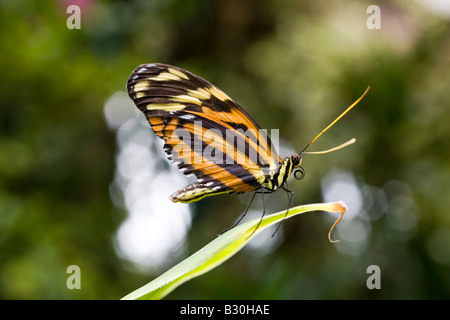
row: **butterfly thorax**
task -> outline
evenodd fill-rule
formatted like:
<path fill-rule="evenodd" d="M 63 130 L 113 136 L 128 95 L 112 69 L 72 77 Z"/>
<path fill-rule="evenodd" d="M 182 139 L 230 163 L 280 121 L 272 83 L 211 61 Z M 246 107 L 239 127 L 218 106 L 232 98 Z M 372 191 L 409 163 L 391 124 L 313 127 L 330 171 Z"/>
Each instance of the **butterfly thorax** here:
<path fill-rule="evenodd" d="M 300 167 L 302 161 L 302 157 L 295 153 L 289 157 L 285 158 L 280 164 L 277 171 L 273 174 L 265 176 L 267 177 L 263 185 L 270 191 L 276 191 L 279 187 L 284 185 L 290 176 L 294 168 Z"/>

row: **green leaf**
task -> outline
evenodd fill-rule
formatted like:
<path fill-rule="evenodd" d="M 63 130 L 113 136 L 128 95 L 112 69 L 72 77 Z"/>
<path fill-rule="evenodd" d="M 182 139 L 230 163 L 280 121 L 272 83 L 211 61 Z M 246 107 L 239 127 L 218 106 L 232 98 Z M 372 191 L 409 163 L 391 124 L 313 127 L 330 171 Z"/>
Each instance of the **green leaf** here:
<path fill-rule="evenodd" d="M 201 249 L 160 276 L 142 287 L 121 298 L 126 300 L 143 299 L 153 300 L 162 298 L 186 281 L 205 273 L 222 263 L 235 254 L 243 247 L 254 237 L 266 228 L 279 222 L 285 218 L 286 210 L 263 217 L 263 219 L 257 218 L 237 226 L 226 232 L 218 237 Z M 328 203 L 312 204 L 291 208 L 286 217 L 287 218 L 306 212 L 313 211 L 341 212 L 340 216 L 330 230 L 329 237 L 330 242 L 337 242 L 331 240 L 330 235 L 332 230 L 341 219 L 346 210 L 346 205 L 342 202 L 336 202 L 334 203 Z"/>

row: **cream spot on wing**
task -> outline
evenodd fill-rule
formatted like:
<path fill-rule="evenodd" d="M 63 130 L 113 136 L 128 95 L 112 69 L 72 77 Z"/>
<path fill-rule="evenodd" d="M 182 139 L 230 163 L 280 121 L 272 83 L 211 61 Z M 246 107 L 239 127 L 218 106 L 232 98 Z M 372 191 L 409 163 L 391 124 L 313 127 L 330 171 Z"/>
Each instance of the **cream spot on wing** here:
<path fill-rule="evenodd" d="M 179 96 L 174 96 L 170 99 L 173 101 L 183 103 L 190 103 L 195 104 L 201 106 L 201 101 L 197 98 L 190 95 L 177 95 Z"/>
<path fill-rule="evenodd" d="M 141 82 L 137 82 L 134 86 L 134 90 L 135 92 L 144 91 L 149 89 L 150 85 L 149 81 L 139 81 Z"/>
<path fill-rule="evenodd" d="M 186 106 L 182 104 L 174 103 L 167 103 L 163 104 L 154 103 L 146 105 L 147 110 L 163 110 L 172 111 L 183 110 Z"/>
<path fill-rule="evenodd" d="M 152 77 L 146 78 L 149 80 L 158 81 L 162 81 L 177 80 L 177 81 L 181 79 L 178 75 L 167 72 L 163 72 L 158 75 L 154 77 Z"/>
<path fill-rule="evenodd" d="M 187 90 L 188 94 L 192 96 L 202 100 L 206 100 L 210 99 L 211 95 L 209 92 L 202 88 L 198 88 L 197 90 Z"/>
<path fill-rule="evenodd" d="M 168 71 L 173 74 L 179 77 L 179 78 L 183 78 L 184 79 L 189 80 L 189 77 L 184 73 L 178 70 L 171 68 L 169 68 Z"/>
<path fill-rule="evenodd" d="M 224 92 L 217 88 L 213 86 L 213 87 L 208 88 L 207 91 L 208 91 L 217 98 L 222 101 L 232 100 L 224 93 Z"/>

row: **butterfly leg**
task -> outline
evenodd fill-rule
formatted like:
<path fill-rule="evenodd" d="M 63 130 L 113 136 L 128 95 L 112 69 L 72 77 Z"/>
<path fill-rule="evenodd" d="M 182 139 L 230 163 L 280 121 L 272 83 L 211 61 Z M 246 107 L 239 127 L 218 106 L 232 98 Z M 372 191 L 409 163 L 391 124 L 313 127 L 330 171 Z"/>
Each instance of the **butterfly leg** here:
<path fill-rule="evenodd" d="M 226 232 L 230 230 L 240 223 L 241 221 L 246 215 L 254 199 L 256 194 L 259 191 L 255 191 L 257 192 L 254 192 L 250 201 L 248 205 L 247 206 L 246 210 L 244 212 L 241 216 L 233 225 L 219 233 L 219 235 L 221 235 Z"/>
<path fill-rule="evenodd" d="M 272 235 L 272 237 L 274 236 L 281 226 L 285 219 L 288 213 L 290 208 L 292 207 L 292 203 L 294 192 L 287 187 L 287 183 L 285 183 L 285 184 L 281 186 L 283 190 L 285 190 L 287 194 L 288 198 L 288 207 L 282 221 L 279 223 L 276 229 Z"/>
<path fill-rule="evenodd" d="M 258 224 L 255 229 L 249 237 L 253 235 L 254 231 L 255 233 L 256 231 L 259 227 L 265 214 L 265 209 L 264 192 L 264 188 L 261 192 L 262 197 L 263 211 L 260 219 L 258 223 Z"/>
<path fill-rule="evenodd" d="M 256 231 L 259 227 L 265 215 L 266 208 L 265 207 L 264 193 L 269 193 L 273 192 L 269 189 L 268 188 L 268 192 L 264 192 L 264 188 L 263 186 L 262 191 L 258 191 L 256 192 L 261 193 L 262 197 L 263 211 L 260 219 L 256 227 L 253 231 L 247 238 L 247 239 L 251 237 Z"/>

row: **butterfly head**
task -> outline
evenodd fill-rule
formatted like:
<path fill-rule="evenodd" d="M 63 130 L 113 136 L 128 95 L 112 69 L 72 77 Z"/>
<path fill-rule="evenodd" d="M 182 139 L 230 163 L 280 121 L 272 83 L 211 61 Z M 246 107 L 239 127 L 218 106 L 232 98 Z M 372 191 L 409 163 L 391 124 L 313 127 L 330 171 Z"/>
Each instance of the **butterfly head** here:
<path fill-rule="evenodd" d="M 294 177 L 298 180 L 300 180 L 304 178 L 305 172 L 303 168 L 301 167 L 302 161 L 302 157 L 300 154 L 294 153 L 290 156 L 290 160 L 292 164 L 292 167 L 298 169 L 294 171 Z"/>
<path fill-rule="evenodd" d="M 302 159 L 301 155 L 297 154 L 298 153 L 293 153 L 290 157 L 292 163 L 294 168 L 296 168 L 300 167 L 302 163 Z"/>

